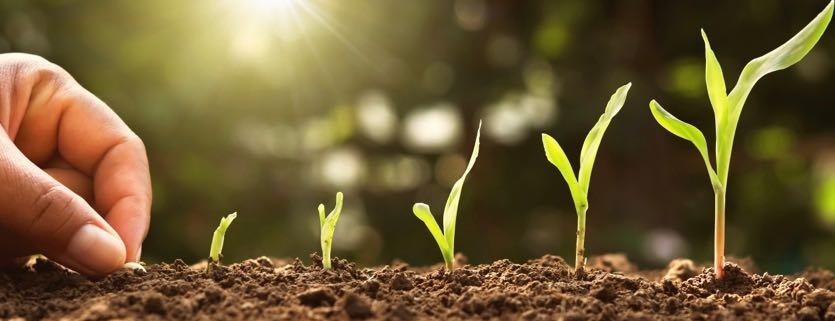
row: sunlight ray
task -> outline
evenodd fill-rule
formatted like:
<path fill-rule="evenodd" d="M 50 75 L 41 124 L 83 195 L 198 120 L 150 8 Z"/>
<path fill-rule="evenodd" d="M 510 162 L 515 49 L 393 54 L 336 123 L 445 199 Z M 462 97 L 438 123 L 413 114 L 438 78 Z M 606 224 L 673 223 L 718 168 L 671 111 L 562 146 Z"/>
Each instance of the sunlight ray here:
<path fill-rule="evenodd" d="M 365 53 L 364 53 L 349 40 L 332 24 L 324 16 L 318 12 L 317 8 L 311 6 L 311 4 L 304 1 L 293 1 L 302 9 L 330 32 L 342 43 L 346 46 L 357 56 L 362 59 L 364 63 L 376 69 L 375 64 L 374 65 Z"/>

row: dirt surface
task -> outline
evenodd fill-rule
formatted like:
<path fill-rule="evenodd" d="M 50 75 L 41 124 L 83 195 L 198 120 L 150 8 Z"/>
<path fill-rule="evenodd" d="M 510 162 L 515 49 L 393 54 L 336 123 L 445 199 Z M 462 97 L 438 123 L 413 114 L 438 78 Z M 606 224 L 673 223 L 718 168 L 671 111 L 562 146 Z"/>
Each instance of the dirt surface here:
<path fill-rule="evenodd" d="M 332 270 L 323 270 L 319 264 L 261 258 L 205 271 L 205 266 L 190 266 L 181 261 L 148 266 L 147 272 L 121 271 L 101 280 L 90 281 L 46 260 L 39 260 L 28 267 L 0 273 L 0 320 L 406 320 L 788 320 L 835 320 L 835 278 L 830 271 L 811 270 L 796 278 L 765 274 L 749 274 L 735 264 L 727 265 L 725 279 L 715 280 L 711 269 L 698 267 L 688 260 L 675 260 L 667 271 L 641 273 L 623 257 L 605 256 L 589 260 L 589 269 L 577 275 L 560 257 L 545 256 L 522 264 L 502 260 L 487 264 L 461 267 L 450 273 L 441 268 L 413 269 L 404 264 L 374 268 L 360 268 L 344 260 L 335 259 Z"/>

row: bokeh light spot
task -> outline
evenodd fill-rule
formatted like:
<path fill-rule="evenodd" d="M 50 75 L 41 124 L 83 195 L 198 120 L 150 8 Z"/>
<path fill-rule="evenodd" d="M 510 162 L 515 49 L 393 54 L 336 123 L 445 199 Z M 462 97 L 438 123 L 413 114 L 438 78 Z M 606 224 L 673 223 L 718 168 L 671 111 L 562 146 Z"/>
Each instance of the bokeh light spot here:
<path fill-rule="evenodd" d="M 482 29 L 485 25 L 487 18 L 487 7 L 484 0 L 455 0 L 454 9 L 456 21 L 461 28 L 465 30 L 475 31 Z"/>
<path fill-rule="evenodd" d="M 545 56 L 551 58 L 559 58 L 562 54 L 569 39 L 568 29 L 561 23 L 554 19 L 549 19 L 544 22 L 542 26 L 539 27 L 534 35 L 534 43 L 539 52 Z"/>
<path fill-rule="evenodd" d="M 644 254 L 656 263 L 666 263 L 675 258 L 683 257 L 687 249 L 687 244 L 682 235 L 670 229 L 661 228 L 659 229 L 654 229 L 648 233 L 644 241 Z"/>
<path fill-rule="evenodd" d="M 462 130 L 461 116 L 458 110 L 450 103 L 443 102 L 432 106 L 416 110 L 407 115 L 404 121 L 403 136 L 403 140 L 405 145 L 415 150 L 423 152 L 437 152 L 450 149 L 458 140 Z"/>
<path fill-rule="evenodd" d="M 751 155 L 761 159 L 777 159 L 785 156 L 794 142 L 794 136 L 792 132 L 784 127 L 772 126 L 757 131 L 753 136 L 752 141 L 748 144 Z"/>
<path fill-rule="evenodd" d="M 429 181 L 430 167 L 426 160 L 412 156 L 402 155 L 396 155 L 391 157 L 387 157 L 379 161 L 375 166 L 377 182 L 380 186 L 387 190 L 400 191 L 413 189 Z"/>
<path fill-rule="evenodd" d="M 317 167 L 317 173 L 321 182 L 325 184 L 338 188 L 352 188 L 358 185 L 364 180 L 366 171 L 366 165 L 362 155 L 359 151 L 351 147 L 343 147 L 331 150 L 324 154 Z"/>
<path fill-rule="evenodd" d="M 546 61 L 542 59 L 532 59 L 527 62 L 523 71 L 523 76 L 526 87 L 532 94 L 543 96 L 553 96 L 557 88 L 557 80 L 551 65 Z"/>
<path fill-rule="evenodd" d="M 519 94 L 507 94 L 500 101 L 489 106 L 485 110 L 485 131 L 488 136 L 501 143 L 509 145 L 518 143 L 528 137 L 531 129 L 542 129 L 551 124 L 556 116 L 556 105 L 553 98 L 549 96 L 540 96 L 526 92 Z"/>
<path fill-rule="evenodd" d="M 814 200 L 815 208 L 819 218 L 830 227 L 835 227 L 835 151 L 830 150 L 820 154 L 816 159 L 813 171 L 814 178 L 816 182 L 814 189 Z"/>
<path fill-rule="evenodd" d="M 669 88 L 682 95 L 689 98 L 697 98 L 703 96 L 705 91 L 704 76 L 704 68 L 702 63 L 692 59 L 683 59 L 673 64 L 670 68 L 669 80 L 670 79 Z"/>
<path fill-rule="evenodd" d="M 359 129 L 362 134 L 378 144 L 388 143 L 395 136 L 398 123 L 398 118 L 387 96 L 381 91 L 373 90 L 365 93 L 361 96 L 358 102 L 357 113 L 357 120 Z"/>

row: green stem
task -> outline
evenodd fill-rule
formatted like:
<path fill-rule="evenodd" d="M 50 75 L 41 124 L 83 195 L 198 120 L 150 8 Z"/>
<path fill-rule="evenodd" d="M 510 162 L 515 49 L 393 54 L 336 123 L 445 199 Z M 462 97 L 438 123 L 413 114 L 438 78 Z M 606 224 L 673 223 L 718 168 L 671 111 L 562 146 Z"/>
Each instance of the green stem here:
<path fill-rule="evenodd" d="M 718 280 L 724 277 L 724 258 L 725 236 L 725 206 L 726 204 L 725 189 L 715 190 L 715 222 L 714 257 L 714 265 L 715 275 Z"/>
<path fill-rule="evenodd" d="M 323 268 L 326 269 L 331 269 L 331 257 L 330 244 L 323 244 L 323 253 L 322 258 Z"/>
<path fill-rule="evenodd" d="M 445 267 L 447 271 L 452 271 L 454 266 L 454 257 L 452 256 L 446 255 L 445 258 Z"/>
<path fill-rule="evenodd" d="M 576 246 L 575 259 L 575 272 L 581 270 L 585 263 L 585 250 L 584 243 L 586 227 L 586 215 L 587 207 L 578 209 L 578 217 Z"/>

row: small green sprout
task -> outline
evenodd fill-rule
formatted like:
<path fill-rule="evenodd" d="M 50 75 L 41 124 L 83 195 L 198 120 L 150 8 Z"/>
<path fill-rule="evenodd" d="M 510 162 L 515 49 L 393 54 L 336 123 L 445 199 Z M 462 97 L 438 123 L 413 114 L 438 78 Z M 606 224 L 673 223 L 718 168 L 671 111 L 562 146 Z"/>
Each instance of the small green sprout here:
<path fill-rule="evenodd" d="M 331 248 L 335 227 L 342 210 L 343 200 L 343 194 L 339 191 L 336 195 L 336 204 L 334 209 L 325 217 L 325 208 L 324 204 L 319 204 L 318 209 L 321 233 L 320 235 L 322 251 L 322 264 L 325 269 L 331 269 Z"/>
<path fill-rule="evenodd" d="M 219 225 L 214 232 L 210 249 L 210 253 L 209 256 L 211 261 L 208 266 L 210 267 L 213 264 L 218 264 L 222 255 L 222 250 L 224 242 L 225 234 L 227 229 L 232 222 L 237 216 L 237 213 L 235 212 L 221 219 Z"/>
<path fill-rule="evenodd" d="M 421 203 L 414 204 L 413 211 L 418 218 L 424 222 L 438 245 L 445 262 L 445 266 L 446 270 L 451 271 L 454 267 L 454 242 L 456 221 L 460 197 L 465 179 L 468 174 L 471 170 L 478 156 L 480 137 L 481 122 L 480 121 L 472 153 L 467 166 L 461 177 L 454 184 L 446 203 L 443 215 L 443 222 L 444 230 L 442 232 L 427 204 Z"/>
<path fill-rule="evenodd" d="M 833 14 L 833 0 L 822 11 L 798 33 L 781 46 L 762 56 L 752 60 L 744 67 L 734 88 L 728 94 L 721 67 L 709 43 L 707 36 L 703 29 L 701 33 L 705 48 L 705 77 L 708 96 L 714 112 L 716 131 L 715 153 L 716 169 L 713 168 L 707 149 L 706 139 L 699 129 L 678 119 L 664 109 L 654 99 L 650 103 L 650 108 L 654 117 L 660 125 L 670 132 L 693 143 L 703 159 L 715 194 L 715 217 L 714 268 L 717 279 L 724 277 L 725 212 L 727 181 L 734 137 L 743 105 L 754 85 L 760 78 L 769 73 L 787 68 L 801 60 L 816 44 L 827 27 Z"/>
<path fill-rule="evenodd" d="M 585 138 L 580 155 L 579 181 L 564 151 L 555 139 L 548 134 L 542 133 L 542 139 L 546 157 L 559 171 L 567 183 L 573 200 L 578 218 L 577 227 L 575 261 L 575 271 L 581 270 L 585 263 L 585 250 L 584 246 L 586 218 L 586 213 L 588 209 L 588 192 L 591 173 L 594 161 L 604 133 L 612 119 L 624 105 L 628 91 L 631 87 L 631 83 L 627 83 L 616 90 L 609 100 L 603 114 Z"/>

